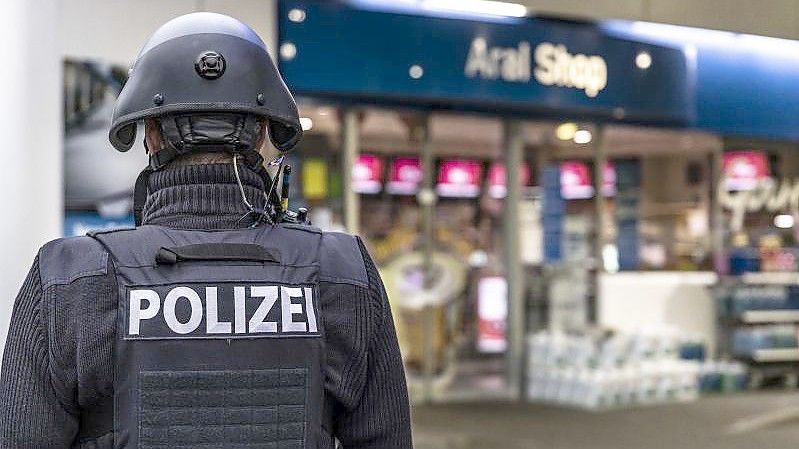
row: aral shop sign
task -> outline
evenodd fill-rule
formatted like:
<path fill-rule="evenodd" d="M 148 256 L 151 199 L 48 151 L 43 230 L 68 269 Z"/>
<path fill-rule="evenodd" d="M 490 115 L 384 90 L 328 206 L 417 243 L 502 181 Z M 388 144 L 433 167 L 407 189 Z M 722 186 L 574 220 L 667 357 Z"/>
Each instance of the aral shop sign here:
<path fill-rule="evenodd" d="M 581 24 L 541 18 L 478 18 L 427 12 L 408 6 L 416 2 L 301 0 L 281 0 L 279 4 L 279 45 L 291 50 L 279 58 L 280 70 L 293 93 L 301 97 L 370 104 L 397 105 L 524 116 L 534 119 L 551 118 L 558 120 L 566 118 L 630 122 L 637 125 L 684 126 L 693 123 L 696 113 L 696 73 L 683 49 L 632 40 L 612 33 L 597 24 Z M 307 19 L 301 23 L 288 19 L 292 9 L 303 10 Z M 639 68 L 634 61 L 644 51 L 652 61 L 646 68 Z"/>
<path fill-rule="evenodd" d="M 581 90 L 589 97 L 594 97 L 608 85 L 608 68 L 605 59 L 598 55 L 572 54 L 565 45 L 546 42 L 540 43 L 532 50 L 530 42 L 522 41 L 515 47 L 490 46 L 484 38 L 479 37 L 472 40 L 464 70 L 466 77 L 493 80 L 500 79 L 507 82 L 528 83 L 533 77 L 540 85 L 573 88 Z"/>
<path fill-rule="evenodd" d="M 742 230 L 746 214 L 764 211 L 772 213 L 783 213 L 795 215 L 799 214 L 799 179 L 789 179 L 777 180 L 770 177 L 759 182 L 753 189 L 736 192 L 729 192 L 725 180 L 719 183 L 718 193 L 720 204 L 732 214 L 730 227 L 733 232 Z"/>

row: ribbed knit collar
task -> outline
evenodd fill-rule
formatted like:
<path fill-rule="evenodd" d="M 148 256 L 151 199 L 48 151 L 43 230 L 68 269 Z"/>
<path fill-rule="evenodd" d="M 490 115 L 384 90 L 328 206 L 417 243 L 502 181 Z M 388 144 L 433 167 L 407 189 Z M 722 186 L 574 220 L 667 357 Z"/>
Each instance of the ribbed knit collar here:
<path fill-rule="evenodd" d="M 143 223 L 182 229 L 198 229 L 211 230 L 247 227 L 254 222 L 252 216 L 247 216 L 248 210 L 244 202 L 231 164 L 201 164 L 166 168 L 152 173 L 149 179 L 149 192 L 143 211 Z M 251 205 L 261 209 L 265 207 L 264 182 L 259 176 L 249 169 L 239 166 L 239 171 L 246 196 Z"/>

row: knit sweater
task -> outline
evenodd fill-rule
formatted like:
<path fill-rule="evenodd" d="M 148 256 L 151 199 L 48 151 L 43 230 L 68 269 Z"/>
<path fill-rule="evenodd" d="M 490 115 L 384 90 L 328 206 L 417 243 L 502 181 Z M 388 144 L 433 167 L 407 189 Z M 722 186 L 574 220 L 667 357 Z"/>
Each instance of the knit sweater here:
<path fill-rule="evenodd" d="M 0 379 L 0 449 L 24 449 L 111 448 L 113 440 L 112 429 L 102 438 L 90 443 L 76 441 L 82 415 L 113 397 L 115 324 L 117 301 L 116 281 L 110 260 L 107 274 L 86 275 L 66 284 L 42 284 L 37 257 L 16 299 L 2 364 Z M 358 240 L 368 276 L 368 286 L 320 282 L 319 288 L 326 343 L 325 393 L 334 405 L 334 433 L 345 449 L 407 449 L 412 447 L 407 389 L 391 313 L 380 277 L 362 242 Z M 183 229 L 231 229 L 252 225 L 253 217 L 249 216 L 231 166 L 219 164 L 170 168 L 153 174 L 149 182 L 149 193 L 143 214 L 145 223 Z M 264 184 L 254 172 L 241 170 L 242 182 L 247 200 L 257 208 L 264 204 Z"/>

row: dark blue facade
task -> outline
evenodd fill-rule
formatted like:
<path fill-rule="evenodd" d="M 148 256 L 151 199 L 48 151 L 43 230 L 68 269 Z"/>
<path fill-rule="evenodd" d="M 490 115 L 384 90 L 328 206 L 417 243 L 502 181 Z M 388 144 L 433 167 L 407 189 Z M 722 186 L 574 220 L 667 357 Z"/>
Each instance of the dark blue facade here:
<path fill-rule="evenodd" d="M 410 105 L 416 107 L 455 109 L 546 118 L 568 118 L 696 128 L 718 133 L 799 141 L 799 96 L 793 88 L 799 78 L 799 43 L 672 26 L 613 21 L 594 24 L 531 18 L 491 18 L 413 10 L 376 0 L 284 0 L 280 2 L 279 41 L 296 49 L 292 57 L 281 56 L 280 69 L 294 94 L 346 102 Z M 652 66 L 644 70 L 636 66 L 635 57 L 644 51 L 651 57 Z M 289 11 L 296 8 L 305 12 L 301 21 L 289 21 Z"/>
<path fill-rule="evenodd" d="M 660 24 L 620 21 L 608 21 L 600 25 L 605 32 L 614 36 L 683 49 L 689 58 L 689 65 L 695 66 L 697 115 L 691 126 L 721 134 L 781 140 L 799 141 L 799 42 L 788 40 Z"/>
<path fill-rule="evenodd" d="M 713 50 L 705 49 L 698 52 L 698 114 L 697 127 L 725 134 L 799 141 L 799 65 L 799 61 L 781 61 L 769 55 L 739 52 L 729 48 Z"/>

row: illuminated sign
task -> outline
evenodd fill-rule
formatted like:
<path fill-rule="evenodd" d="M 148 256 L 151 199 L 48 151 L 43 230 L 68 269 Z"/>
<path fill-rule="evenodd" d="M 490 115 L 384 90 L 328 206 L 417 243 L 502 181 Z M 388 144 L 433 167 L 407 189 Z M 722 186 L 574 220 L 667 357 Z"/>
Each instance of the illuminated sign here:
<path fill-rule="evenodd" d="M 799 216 L 799 179 L 790 179 L 778 180 L 770 178 L 766 178 L 758 181 L 752 189 L 731 193 L 723 179 L 718 187 L 718 195 L 721 206 L 732 213 L 730 227 L 733 232 L 742 230 L 746 214 L 764 211 L 771 213 L 788 213 L 794 216 Z"/>
<path fill-rule="evenodd" d="M 478 197 L 480 190 L 480 181 L 482 173 L 482 166 L 478 161 L 470 160 L 446 160 L 441 162 L 438 178 L 437 193 L 443 197 L 454 197 L 469 198 Z"/>
<path fill-rule="evenodd" d="M 496 162 L 489 169 L 488 177 L 489 189 L 489 195 L 495 198 L 504 198 L 507 194 L 506 168 L 504 163 Z M 525 186 L 529 183 L 531 173 L 529 165 L 523 163 L 519 168 L 520 185 Z"/>
<path fill-rule="evenodd" d="M 383 162 L 378 156 L 366 154 L 360 154 L 352 169 L 352 190 L 358 193 L 369 194 L 379 193 L 382 188 Z"/>
<path fill-rule="evenodd" d="M 280 70 L 294 95 L 363 101 L 373 104 L 394 104 L 398 101 L 409 106 L 421 107 L 466 109 L 494 114 L 588 116 L 598 120 L 629 121 L 633 123 L 682 126 L 692 123 L 697 113 L 694 61 L 678 46 L 661 46 L 617 38 L 606 33 L 598 25 L 540 18 L 486 18 L 467 20 L 397 10 L 399 4 L 407 5 L 419 3 L 411 0 L 388 2 L 364 7 L 365 2 L 318 0 L 285 0 L 279 2 L 278 45 L 293 49 L 289 57 L 279 57 Z M 292 9 L 304 10 L 306 19 L 301 23 L 291 21 L 288 14 Z M 647 70 L 637 67 L 635 61 L 644 51 L 652 62 Z M 353 59 L 354 54 L 363 64 L 341 63 Z"/>
<path fill-rule="evenodd" d="M 499 353 L 505 351 L 507 347 L 506 331 L 508 310 L 507 287 L 507 282 L 504 277 L 490 276 L 479 279 L 478 288 L 478 331 L 477 346 L 479 351 L 486 353 Z"/>
<path fill-rule="evenodd" d="M 412 195 L 416 194 L 422 181 L 423 175 L 419 158 L 409 157 L 397 157 L 391 163 L 389 179 L 386 189 L 388 193 L 400 195 Z"/>
<path fill-rule="evenodd" d="M 762 180 L 768 178 L 770 174 L 768 158 L 764 152 L 758 151 L 736 151 L 723 153 L 722 164 L 722 171 L 725 181 L 725 185 L 728 190 L 734 191 L 755 189 Z"/>
<path fill-rule="evenodd" d="M 570 53 L 565 45 L 543 42 L 536 46 L 534 52 L 535 68 L 532 72 L 536 81 L 542 85 L 580 89 L 589 97 L 596 97 L 608 84 L 608 69 L 606 61 L 601 56 Z M 479 37 L 472 40 L 465 66 L 465 76 L 472 78 L 479 77 L 483 79 L 493 80 L 500 79 L 507 82 L 528 83 L 531 79 L 531 44 L 526 41 L 519 42 L 516 47 L 490 47 L 484 38 Z"/>
<path fill-rule="evenodd" d="M 562 163 L 560 168 L 561 194 L 564 199 L 587 199 L 594 196 L 594 189 L 589 164 L 581 161 L 568 161 Z M 616 189 L 616 175 L 614 166 L 612 162 L 608 162 L 605 166 L 603 177 L 603 196 L 611 196 L 615 195 Z"/>

